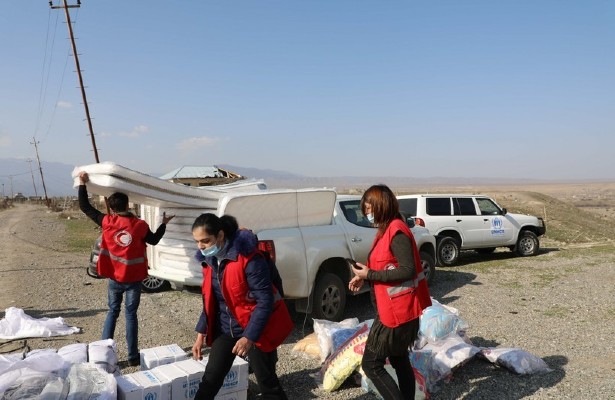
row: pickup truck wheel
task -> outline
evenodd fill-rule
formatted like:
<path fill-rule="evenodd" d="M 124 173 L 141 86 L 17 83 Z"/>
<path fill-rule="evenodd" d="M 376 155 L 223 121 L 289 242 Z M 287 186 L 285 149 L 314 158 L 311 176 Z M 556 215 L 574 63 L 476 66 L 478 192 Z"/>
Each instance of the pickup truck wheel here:
<path fill-rule="evenodd" d="M 326 273 L 319 277 L 314 290 L 313 297 L 314 302 L 312 312 L 312 317 L 318 319 L 323 319 L 333 321 L 341 321 L 344 312 L 346 300 L 346 292 L 345 287 L 341 279 L 336 275 L 332 273 Z"/>
<path fill-rule="evenodd" d="M 517 242 L 516 251 L 519 256 L 532 256 L 537 254 L 539 249 L 539 241 L 537 236 L 531 231 L 526 230 L 521 232 L 520 233 Z"/>
<path fill-rule="evenodd" d="M 424 252 L 420 252 L 420 256 L 422 268 L 427 280 L 428 285 L 430 285 L 434 278 L 436 271 L 435 261 L 433 257 L 428 253 Z"/>
<path fill-rule="evenodd" d="M 164 280 L 148 275 L 148 277 L 144 279 L 141 283 L 141 287 L 143 292 L 150 293 L 154 293 L 162 291 L 168 288 L 170 285 L 168 281 Z"/>
<path fill-rule="evenodd" d="M 460 250 L 460 246 L 457 240 L 451 237 L 443 237 L 439 242 L 437 247 L 438 249 L 438 258 L 443 266 L 449 266 L 454 265 L 457 261 L 459 256 Z"/>

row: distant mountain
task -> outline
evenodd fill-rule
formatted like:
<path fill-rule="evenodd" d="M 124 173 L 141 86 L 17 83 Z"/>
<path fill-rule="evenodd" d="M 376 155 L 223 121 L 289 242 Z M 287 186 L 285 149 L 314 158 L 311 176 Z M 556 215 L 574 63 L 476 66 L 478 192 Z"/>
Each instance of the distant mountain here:
<path fill-rule="evenodd" d="M 0 180 L 5 196 L 9 196 L 21 193 L 25 196 L 32 196 L 37 195 L 43 197 L 46 189 L 48 197 L 54 197 L 70 195 L 76 195 L 76 191 L 72 186 L 72 181 L 71 174 L 75 166 L 56 162 L 41 162 L 41 167 L 40 169 L 35 159 L 31 164 L 24 159 L 18 159 L 10 158 L 8 159 L 0 159 Z M 41 168 L 43 178 L 41 180 Z M 43 179 L 45 184 L 43 188 L 43 186 Z"/>

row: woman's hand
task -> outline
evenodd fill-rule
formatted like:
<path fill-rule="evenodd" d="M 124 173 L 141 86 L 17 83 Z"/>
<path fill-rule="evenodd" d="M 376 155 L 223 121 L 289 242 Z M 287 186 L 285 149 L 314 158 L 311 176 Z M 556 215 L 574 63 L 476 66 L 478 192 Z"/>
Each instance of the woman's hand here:
<path fill-rule="evenodd" d="M 237 355 L 241 357 L 246 357 L 251 349 L 253 345 L 253 342 L 247 338 L 245 337 L 241 337 L 235 344 L 233 348 L 232 353 Z"/>
<path fill-rule="evenodd" d="M 353 292 L 358 292 L 362 287 L 364 283 L 364 281 L 363 279 L 358 277 L 359 276 L 354 276 L 349 283 L 349 290 Z"/>
<path fill-rule="evenodd" d="M 352 270 L 357 278 L 358 277 L 362 279 L 367 279 L 369 269 L 366 265 L 356 262 L 357 267 L 353 266 Z"/>
<path fill-rule="evenodd" d="M 197 338 L 192 348 L 192 352 L 194 360 L 200 360 L 202 359 L 202 355 L 201 350 L 203 346 L 204 340 L 204 335 L 198 332 L 197 337 Z"/>

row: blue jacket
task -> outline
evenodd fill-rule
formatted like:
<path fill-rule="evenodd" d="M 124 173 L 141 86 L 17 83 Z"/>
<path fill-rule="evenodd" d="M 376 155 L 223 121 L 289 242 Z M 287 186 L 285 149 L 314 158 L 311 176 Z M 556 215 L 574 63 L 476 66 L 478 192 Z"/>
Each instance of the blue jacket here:
<path fill-rule="evenodd" d="M 226 303 L 221 290 L 220 284 L 223 280 L 225 265 L 229 260 L 236 261 L 239 254 L 246 256 L 257 250 L 257 238 L 253 233 L 247 230 L 239 230 L 227 243 L 225 247 L 217 257 L 204 257 L 199 250 L 195 256 L 202 266 L 212 268 L 212 289 L 218 304 L 215 331 L 235 337 L 243 336 L 254 342 L 258 340 L 273 310 L 274 299 L 269 265 L 263 257 L 253 257 L 248 263 L 245 270 L 247 282 L 251 293 L 258 304 L 250 318 L 250 322 L 245 331 L 228 311 Z M 206 315 L 203 310 L 195 329 L 199 333 L 205 334 L 208 328 Z"/>

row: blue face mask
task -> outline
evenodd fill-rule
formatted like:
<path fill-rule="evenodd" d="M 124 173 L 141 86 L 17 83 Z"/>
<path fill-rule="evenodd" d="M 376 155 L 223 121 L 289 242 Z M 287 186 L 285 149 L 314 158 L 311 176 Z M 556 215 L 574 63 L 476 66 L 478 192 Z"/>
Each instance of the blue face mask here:
<path fill-rule="evenodd" d="M 374 222 L 374 217 L 373 213 L 369 213 L 366 215 L 366 219 L 367 218 L 369 222 L 373 224 Z"/>
<path fill-rule="evenodd" d="M 200 249 L 202 255 L 206 257 L 212 257 L 217 255 L 220 250 L 217 245 L 216 243 L 215 245 L 205 249 Z"/>

